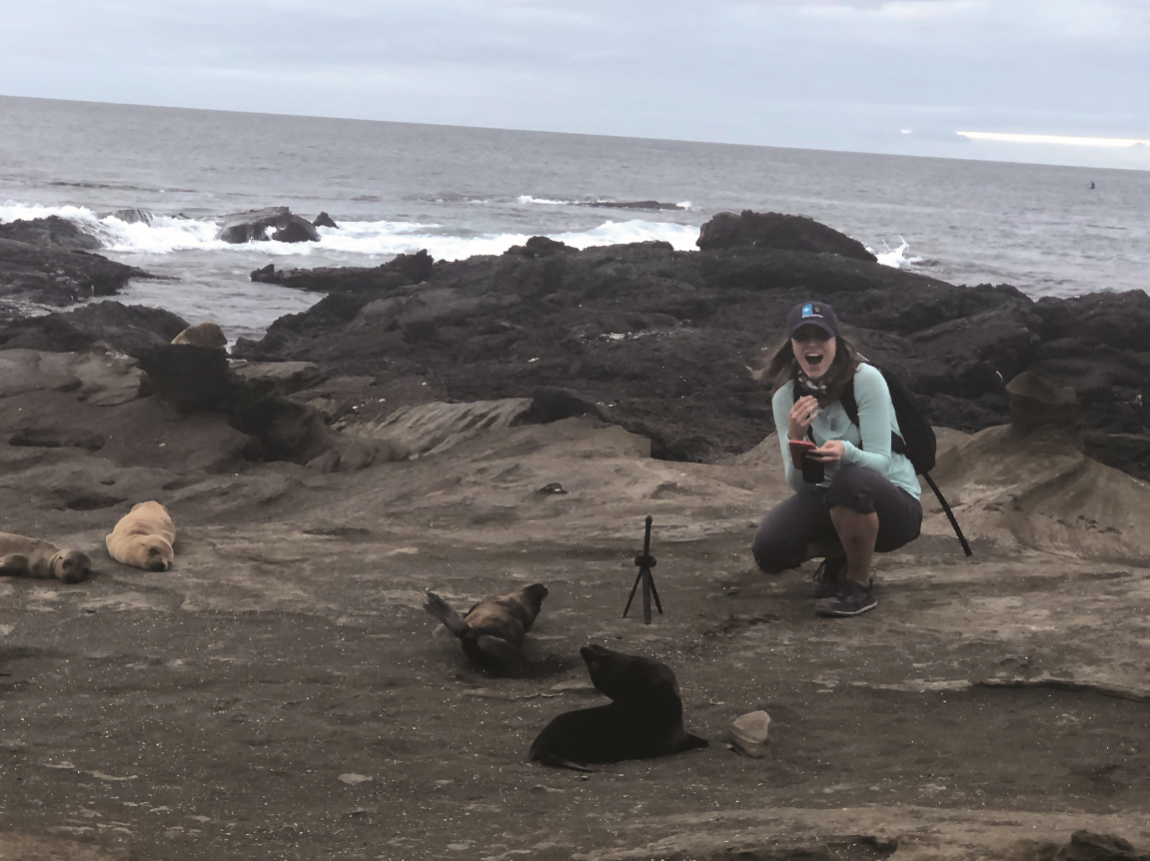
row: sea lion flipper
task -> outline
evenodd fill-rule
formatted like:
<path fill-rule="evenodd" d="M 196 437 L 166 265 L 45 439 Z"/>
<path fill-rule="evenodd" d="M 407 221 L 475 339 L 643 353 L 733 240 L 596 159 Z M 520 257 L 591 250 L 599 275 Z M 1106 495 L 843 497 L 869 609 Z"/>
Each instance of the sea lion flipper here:
<path fill-rule="evenodd" d="M 435 593 L 429 591 L 423 608 L 437 619 L 455 635 L 459 637 L 465 636 L 468 629 L 462 617 L 441 597 Z"/>
<path fill-rule="evenodd" d="M 709 747 L 708 740 L 692 734 L 687 734 L 685 742 L 678 748 L 679 752 L 696 749 Z"/>
<path fill-rule="evenodd" d="M 0 558 L 0 576 L 27 576 L 29 573 L 29 561 L 27 556 L 22 554 L 10 554 Z"/>
<path fill-rule="evenodd" d="M 561 768 L 567 768 L 573 770 L 590 773 L 598 773 L 602 770 L 585 764 L 580 764 L 559 756 L 546 750 L 536 752 L 532 752 L 531 759 L 537 761 L 546 766 Z"/>
<path fill-rule="evenodd" d="M 519 649 L 514 645 L 505 640 L 485 634 L 481 634 L 474 639 L 474 644 L 483 654 L 486 658 L 501 664 L 510 664 L 520 659 L 522 655 Z"/>

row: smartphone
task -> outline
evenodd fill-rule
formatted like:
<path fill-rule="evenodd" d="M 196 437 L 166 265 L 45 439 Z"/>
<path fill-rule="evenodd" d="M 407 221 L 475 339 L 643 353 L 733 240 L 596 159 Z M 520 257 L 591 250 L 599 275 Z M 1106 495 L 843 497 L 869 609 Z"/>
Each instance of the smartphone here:
<path fill-rule="evenodd" d="M 788 440 L 793 463 L 796 469 L 801 470 L 804 481 L 811 484 L 817 484 L 823 481 L 825 477 L 825 468 L 823 463 L 808 456 L 809 453 L 818 447 L 810 440 Z"/>
<path fill-rule="evenodd" d="M 793 464 L 796 469 L 803 469 L 806 452 L 815 449 L 817 446 L 811 441 L 804 439 L 800 440 L 789 440 L 789 446 Z"/>

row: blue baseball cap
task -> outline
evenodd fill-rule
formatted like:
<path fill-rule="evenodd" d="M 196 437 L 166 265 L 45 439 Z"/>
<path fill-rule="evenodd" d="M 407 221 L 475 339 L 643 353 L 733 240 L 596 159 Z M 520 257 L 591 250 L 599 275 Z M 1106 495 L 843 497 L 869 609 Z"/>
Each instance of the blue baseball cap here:
<path fill-rule="evenodd" d="M 807 301 L 796 306 L 790 311 L 787 317 L 787 338 L 791 338 L 800 327 L 807 325 L 813 325 L 823 330 L 833 337 L 838 337 L 838 324 L 837 317 L 832 307 L 825 303 L 817 301 Z"/>

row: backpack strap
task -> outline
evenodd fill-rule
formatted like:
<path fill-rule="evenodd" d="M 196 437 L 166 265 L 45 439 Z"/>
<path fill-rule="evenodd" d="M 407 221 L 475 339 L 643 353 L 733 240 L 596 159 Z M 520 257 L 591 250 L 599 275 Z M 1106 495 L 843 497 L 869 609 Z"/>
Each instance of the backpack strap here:
<path fill-rule="evenodd" d="M 931 477 L 928 472 L 923 472 L 922 475 L 934 493 L 953 528 L 966 556 L 971 557 L 972 551 L 967 540 L 962 532 L 950 507 L 934 481 Z"/>
<path fill-rule="evenodd" d="M 840 396 L 839 401 L 851 422 L 859 427 L 859 416 L 858 407 L 854 392 L 854 382 L 853 377 L 847 384 Z M 899 434 L 891 430 L 891 451 L 906 455 L 907 448 L 905 442 Z M 860 441 L 860 448 L 863 448 Z"/>

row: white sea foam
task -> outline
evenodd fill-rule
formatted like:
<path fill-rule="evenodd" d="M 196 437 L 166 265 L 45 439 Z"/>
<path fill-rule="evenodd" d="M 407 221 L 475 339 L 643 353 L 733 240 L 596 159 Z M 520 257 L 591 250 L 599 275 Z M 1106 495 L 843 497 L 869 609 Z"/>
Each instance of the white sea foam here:
<path fill-rule="evenodd" d="M 93 228 L 98 219 L 92 211 L 86 208 L 67 205 L 63 206 L 45 206 L 21 203 L 7 199 L 0 207 L 0 223 L 6 223 L 17 220 L 31 220 L 39 218 L 46 218 L 53 215 L 77 222 L 83 230 Z"/>
<path fill-rule="evenodd" d="M 908 242 L 900 236 L 900 246 L 892 250 L 887 243 L 883 242 L 886 252 L 878 252 L 870 247 L 866 249 L 876 256 L 878 263 L 887 266 L 898 269 L 906 268 L 922 261 L 923 257 L 908 257 L 907 253 L 910 247 Z"/>
<path fill-rule="evenodd" d="M 189 219 L 180 219 L 157 215 L 150 224 L 142 222 L 126 223 L 112 215 L 99 220 L 93 232 L 110 251 L 132 253 L 162 254 L 187 250 L 221 250 L 231 247 L 228 243 L 216 239 L 217 225 L 211 222 Z"/>
<path fill-rule="evenodd" d="M 574 205 L 575 201 L 570 201 L 554 200 L 535 198 L 529 195 L 520 195 L 517 199 L 517 203 L 524 204 L 553 205 Z"/>
<path fill-rule="evenodd" d="M 219 227 L 213 221 L 157 216 L 150 222 L 127 223 L 111 215 L 101 218 L 88 209 L 77 207 L 43 207 L 9 202 L 0 207 L 0 222 L 57 215 L 74 221 L 82 230 L 99 238 L 107 250 L 123 254 L 162 255 L 179 251 L 229 252 L 234 251 L 256 252 L 278 257 L 332 256 L 353 265 L 357 256 L 375 260 L 425 249 L 436 259 L 457 260 L 477 255 L 500 255 L 512 246 L 524 244 L 532 234 L 487 234 L 464 236 L 445 234 L 440 224 L 397 221 L 343 221 L 339 228 L 318 228 L 320 242 L 284 243 L 270 240 L 234 245 L 215 238 Z M 696 227 L 657 221 L 633 220 L 620 222 L 608 221 L 588 231 L 553 234 L 553 238 L 580 249 L 595 246 L 657 240 L 666 241 L 679 250 L 693 250 L 700 230 Z"/>
<path fill-rule="evenodd" d="M 609 221 L 598 227 L 582 233 L 572 233 L 556 234 L 553 238 L 580 249 L 595 246 L 650 241 L 668 241 L 677 251 L 697 250 L 696 241 L 701 230 L 697 227 L 666 222 L 653 222 L 642 220 L 630 220 L 623 222 Z"/>

